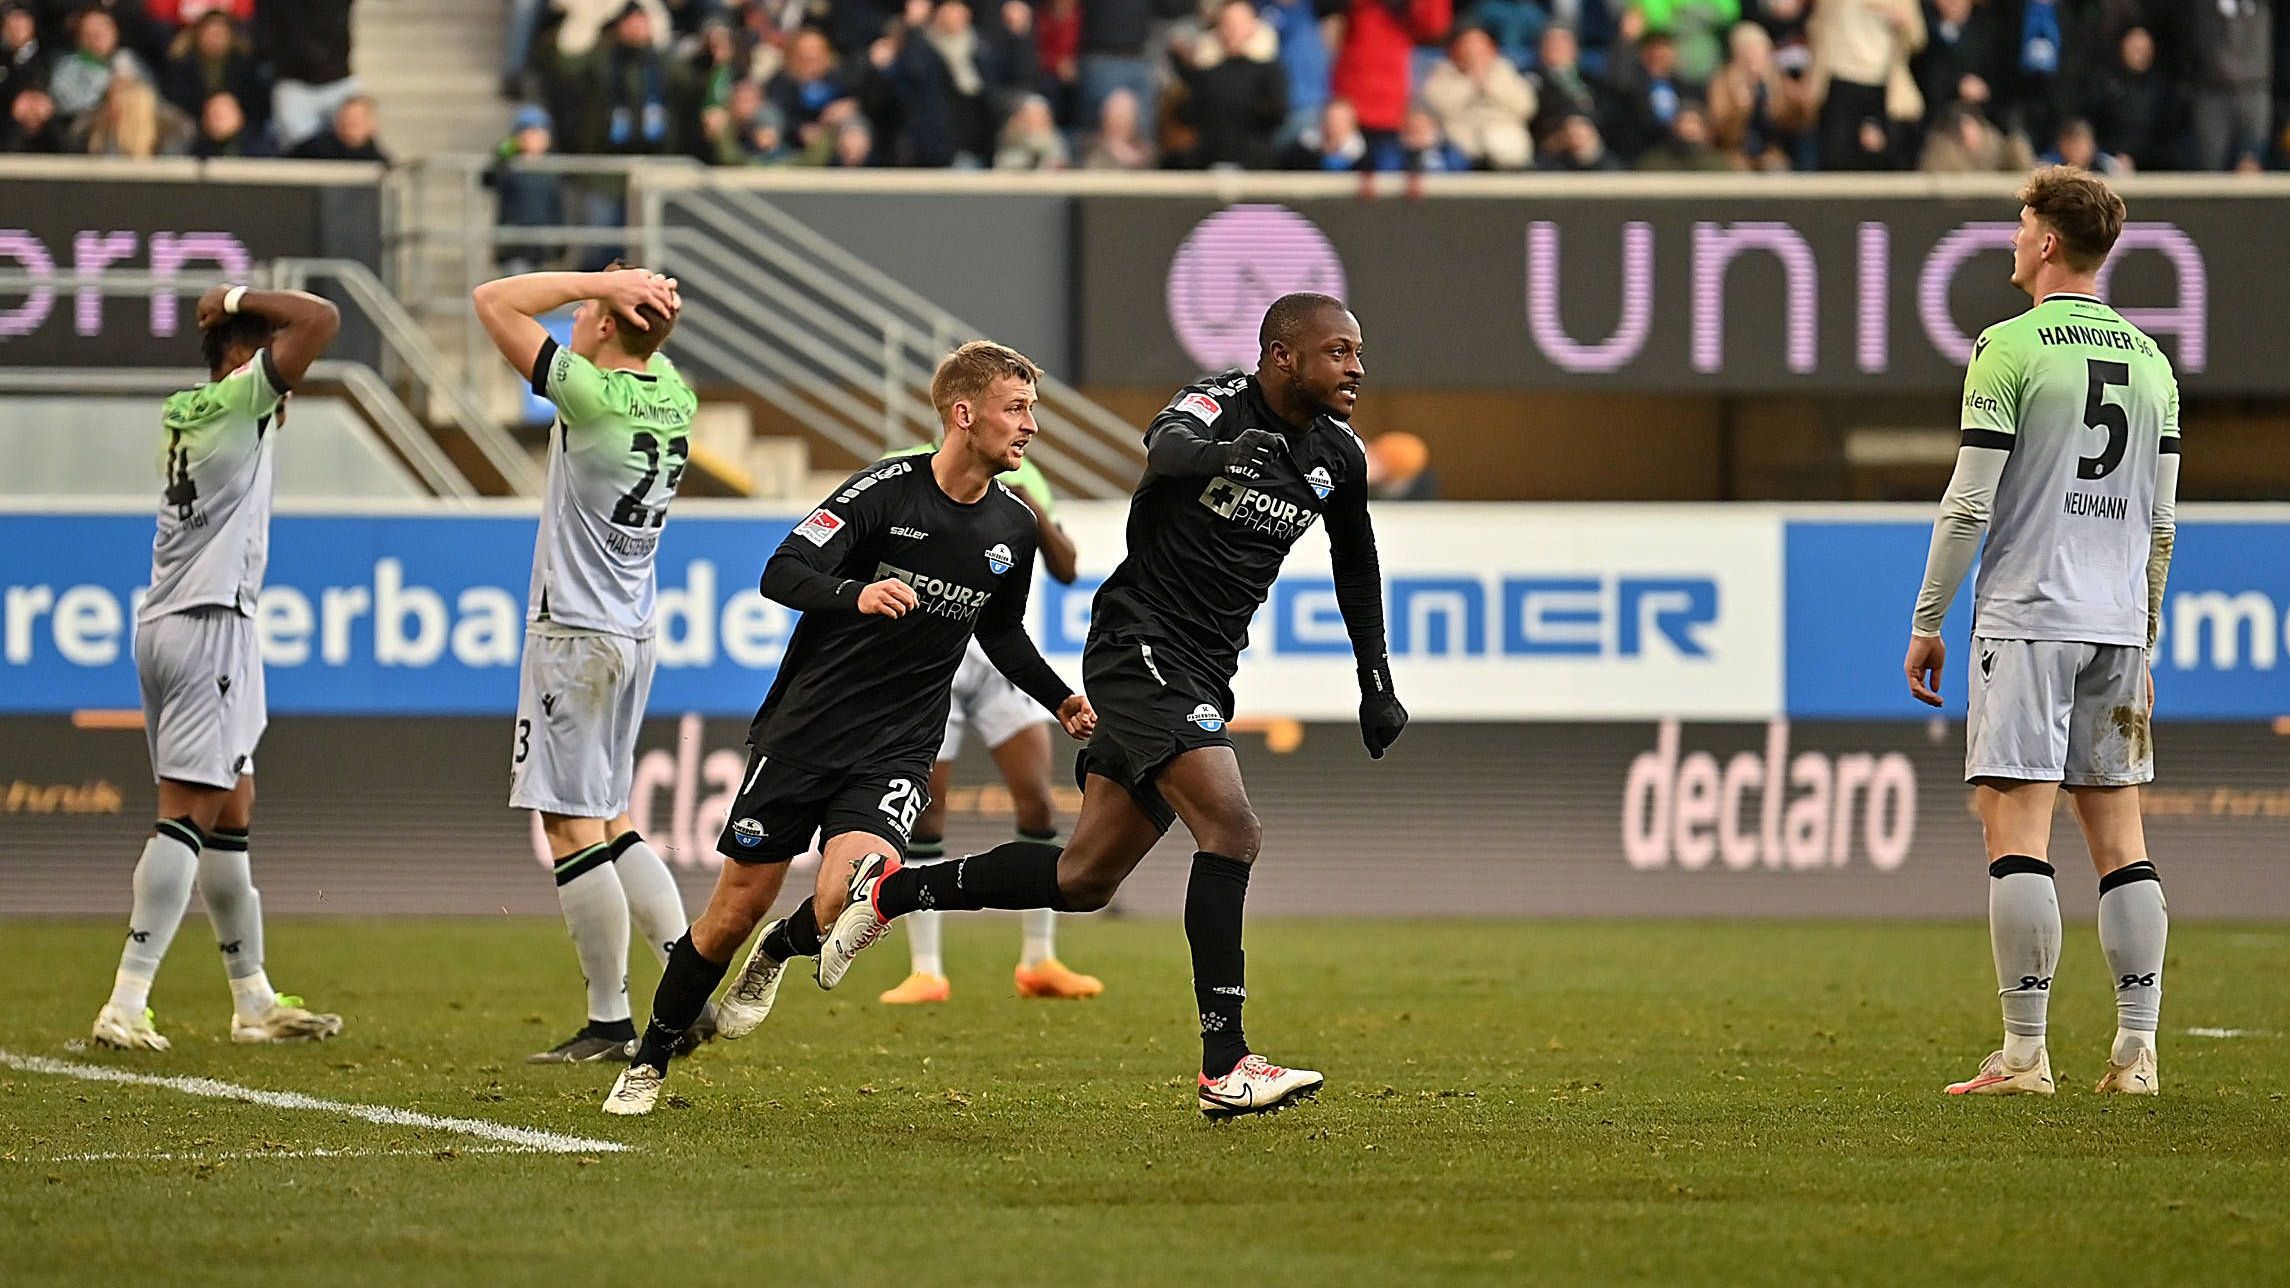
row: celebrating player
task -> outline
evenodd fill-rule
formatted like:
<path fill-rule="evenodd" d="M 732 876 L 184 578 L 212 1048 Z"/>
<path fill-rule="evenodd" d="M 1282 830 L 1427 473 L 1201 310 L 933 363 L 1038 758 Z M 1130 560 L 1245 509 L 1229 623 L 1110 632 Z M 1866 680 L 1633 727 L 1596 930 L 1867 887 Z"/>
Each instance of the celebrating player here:
<path fill-rule="evenodd" d="M 1012 798 L 1017 840 L 1056 845 L 1058 841 L 1052 796 L 1052 743 L 1038 707 L 994 668 L 974 639 L 954 680 L 950 712 L 930 780 L 930 802 L 919 818 L 906 856 L 914 862 L 942 859 L 947 792 L 951 786 L 952 769 L 966 735 L 974 731 L 990 750 Z M 1089 998 L 1104 991 L 1101 980 L 1068 969 L 1055 955 L 1056 911 L 1030 908 L 1023 913 L 1021 956 L 1013 977 L 1018 994 L 1028 998 Z M 1055 520 L 1051 487 L 1039 467 L 1029 459 L 998 480 L 1034 511 L 1039 531 L 1039 551 L 1046 573 L 1062 584 L 1071 585 L 1077 575 L 1078 548 Z M 910 941 L 910 976 L 879 997 L 885 1005 L 945 1002 L 952 992 L 942 960 L 940 913 L 912 913 L 904 923 Z M 925 446 L 893 455 L 923 455 L 936 449 Z"/>
<path fill-rule="evenodd" d="M 2176 378 L 2154 342 L 2096 297 L 2096 275 L 2123 227 L 2125 204 L 2099 178 L 2068 167 L 2046 167 L 2022 187 L 2012 282 L 2034 300 L 2031 309 L 1982 333 L 1967 371 L 1959 457 L 1936 524 L 1904 668 L 1913 696 L 1937 707 L 1945 654 L 1940 627 L 1976 552 L 1982 552 L 1974 606 L 1966 768 L 1987 842 L 1991 936 L 2005 1027 L 2004 1046 L 1950 1094 L 2052 1094 L 2055 1088 L 2044 1036 L 2061 929 L 2048 845 L 2057 790 L 2064 783 L 2099 874 L 2099 934 L 2117 995 L 2118 1028 L 2098 1092 L 2157 1093 L 2156 1043 L 2167 921 L 2160 881 L 2145 847 L 2138 786 L 2153 779 L 2151 653 L 2172 549 L 2180 443 Z"/>
<path fill-rule="evenodd" d="M 313 1013 L 274 991 L 265 973 L 259 893 L 251 883 L 248 851 L 254 793 L 253 754 L 267 723 L 264 677 L 253 620 L 267 561 L 277 435 L 285 420 L 284 399 L 336 336 L 340 317 L 334 305 L 306 293 L 217 286 L 201 297 L 196 312 L 210 382 L 169 397 L 163 409 L 162 491 L 149 587 L 138 612 L 134 651 L 158 796 L 158 820 L 135 870 L 131 925 L 110 999 L 93 1022 L 93 1041 L 121 1049 L 166 1050 L 147 1003 L 154 977 L 187 909 L 194 881 L 215 928 L 233 997 L 232 1041 L 248 1043 L 327 1038 L 342 1028 L 339 1015 Z"/>
<path fill-rule="evenodd" d="M 1233 371 L 1183 389 L 1147 430 L 1148 464 L 1129 511 L 1128 556 L 1097 594 L 1084 658 L 1085 682 L 1103 710 L 1097 733 L 1079 759 L 1084 805 L 1066 848 L 1017 841 L 960 861 L 854 877 L 852 904 L 830 936 L 828 955 L 865 946 L 888 918 L 928 909 L 1031 908 L 1100 909 L 1176 818 L 1183 818 L 1197 845 L 1184 908 L 1202 1040 L 1198 1107 L 1213 1118 L 1270 1111 L 1315 1094 L 1324 1080 L 1318 1072 L 1280 1067 L 1251 1052 L 1243 1032 L 1243 903 L 1261 837 L 1226 726 L 1234 709 L 1229 687 L 1253 617 L 1294 543 L 1323 514 L 1327 515 L 1336 593 L 1359 668 L 1362 734 L 1371 757 L 1380 758 L 1406 726 L 1386 659 L 1380 573 L 1367 504 L 1365 451 L 1347 423 L 1364 373 L 1359 322 L 1333 297 L 1299 292 L 1276 300 L 1262 321 L 1256 372 Z"/>
<path fill-rule="evenodd" d="M 636 740 L 655 668 L 655 563 L 659 538 L 688 457 L 696 396 L 660 348 L 672 330 L 679 304 L 675 281 L 643 269 L 615 266 L 602 273 L 536 273 L 494 280 L 473 291 L 474 309 L 502 355 L 559 413 L 549 441 L 546 499 L 535 548 L 512 758 L 510 805 L 539 812 L 552 857 L 560 903 L 588 988 L 588 1022 L 562 1044 L 527 1058 L 532 1063 L 576 1063 L 627 1057 L 635 1038 L 626 982 L 631 919 L 662 961 L 687 925 L 680 894 L 666 865 L 635 831 L 627 814 Z M 571 346 L 560 347 L 535 318 L 577 302 Z"/>
<path fill-rule="evenodd" d="M 708 907 L 672 949 L 639 1050 L 603 1105 L 608 1114 L 644 1114 L 656 1104 L 675 1048 L 725 973 L 732 956 L 776 900 L 790 862 L 819 833 L 822 857 L 813 895 L 766 930 L 719 1007 L 722 1036 L 749 1033 L 768 1013 L 788 961 L 818 954 L 821 987 L 833 988 L 867 939 L 843 923 L 847 897 L 894 869 L 928 800 L 927 782 L 948 713 L 951 684 L 974 634 L 995 667 L 1081 739 L 1096 727 L 1091 706 L 1044 662 L 1023 628 L 1038 535 L 1034 513 L 995 479 L 1020 465 L 1035 433 L 1036 367 L 1014 350 L 982 341 L 966 344 L 940 363 L 930 388 L 944 438 L 934 455 L 891 460 L 863 469 L 793 529 L 764 568 L 761 593 L 802 614 L 750 733 L 750 763 L 717 847 L 727 859 Z M 834 927 L 840 946 L 822 948 L 822 925 Z"/>

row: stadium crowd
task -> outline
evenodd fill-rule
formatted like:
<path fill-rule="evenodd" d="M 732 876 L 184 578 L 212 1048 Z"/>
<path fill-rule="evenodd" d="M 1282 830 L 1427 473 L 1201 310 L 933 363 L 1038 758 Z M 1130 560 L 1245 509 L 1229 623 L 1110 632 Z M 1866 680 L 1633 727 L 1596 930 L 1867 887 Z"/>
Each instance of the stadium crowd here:
<path fill-rule="evenodd" d="M 504 89 L 521 104 L 501 154 L 689 155 L 719 165 L 992 167 L 1011 170 L 1241 167 L 1329 171 L 1890 170 L 2019 171 L 2041 156 L 2102 170 L 2252 171 L 2290 166 L 2290 23 L 2275 21 L 2275 0 L 629 0 L 511 0 Z M 0 0 L 0 152 L 388 159 L 352 72 L 350 0 Z"/>

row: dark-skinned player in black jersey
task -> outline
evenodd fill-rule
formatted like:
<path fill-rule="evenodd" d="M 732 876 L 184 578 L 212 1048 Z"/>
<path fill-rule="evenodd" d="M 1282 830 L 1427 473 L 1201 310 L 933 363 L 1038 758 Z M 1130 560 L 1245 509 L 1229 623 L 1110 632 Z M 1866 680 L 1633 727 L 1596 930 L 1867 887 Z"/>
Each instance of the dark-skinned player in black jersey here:
<path fill-rule="evenodd" d="M 707 909 L 671 949 L 642 1042 L 602 1107 L 610 1114 L 644 1114 L 657 1103 L 673 1051 L 727 971 L 731 958 L 776 901 L 791 860 L 820 836 L 822 859 L 812 897 L 767 929 L 718 1007 L 718 1035 L 729 1040 L 750 1033 L 770 1011 L 784 967 L 796 957 L 819 956 L 818 982 L 832 989 L 868 938 L 847 933 L 823 952 L 821 926 L 845 930 L 850 893 L 894 870 L 928 798 L 927 786 L 948 715 L 952 685 L 973 634 L 996 669 L 1057 717 L 1070 736 L 1086 739 L 1096 726 L 1092 706 L 1044 661 L 1023 628 L 1039 533 L 1034 511 L 996 480 L 1020 465 L 1037 428 L 1032 411 L 1040 372 L 1018 352 L 983 341 L 964 345 L 940 364 L 931 385 L 944 436 L 936 454 L 881 461 L 859 472 L 793 529 L 768 562 L 760 582 L 763 595 L 802 613 L 778 672 L 750 730 L 751 759 L 717 847 L 726 859 Z"/>
<path fill-rule="evenodd" d="M 1282 1068 L 1251 1052 L 1244 1034 L 1243 904 L 1261 834 L 1226 726 L 1234 711 L 1230 688 L 1251 622 L 1296 540 L 1325 516 L 1337 595 L 1358 666 L 1361 728 L 1368 753 L 1378 759 L 1403 731 L 1408 716 L 1394 694 L 1386 652 L 1380 571 L 1367 505 L 1365 453 L 1348 422 L 1364 372 L 1359 324 L 1339 300 L 1295 293 L 1273 303 L 1262 324 L 1257 370 L 1229 372 L 1184 388 L 1147 430 L 1148 464 L 1129 511 L 1127 558 L 1097 593 L 1084 658 L 1085 682 L 1100 722 L 1078 765 L 1085 800 L 1066 847 L 1019 841 L 952 863 L 859 873 L 827 948 L 870 942 L 892 918 L 921 909 L 1100 909 L 1176 819 L 1182 818 L 1197 844 L 1184 908 L 1203 1043 L 1198 1107 L 1217 1118 L 1271 1111 L 1316 1094 L 1324 1079 L 1316 1071 Z"/>

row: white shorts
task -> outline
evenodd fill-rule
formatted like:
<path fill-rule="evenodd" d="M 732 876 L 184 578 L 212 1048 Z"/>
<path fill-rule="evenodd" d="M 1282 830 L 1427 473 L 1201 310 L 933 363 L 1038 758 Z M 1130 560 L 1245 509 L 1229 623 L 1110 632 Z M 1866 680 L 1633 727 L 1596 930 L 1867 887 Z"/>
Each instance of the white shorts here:
<path fill-rule="evenodd" d="M 948 762 L 958 757 L 966 729 L 974 731 L 989 749 L 998 748 L 1035 724 L 1046 721 L 1047 713 L 997 670 L 973 638 L 954 680 L 951 705 L 942 743 L 936 758 Z"/>
<path fill-rule="evenodd" d="M 609 819 L 626 811 L 632 782 L 634 749 L 654 672 L 657 641 L 541 624 L 527 625 L 512 755 L 511 806 L 576 817 Z"/>
<path fill-rule="evenodd" d="M 252 620 L 231 607 L 210 605 L 169 613 L 140 624 L 135 632 L 134 653 L 142 698 L 146 735 L 155 777 L 230 790 L 253 769 L 253 754 L 268 721 L 264 676 Z"/>
<path fill-rule="evenodd" d="M 1974 637 L 1970 670 L 1966 780 L 1991 778 L 2060 782 L 2074 786 L 2123 786 L 2147 783 L 2153 779 L 2153 738 L 2147 700 L 2145 652 L 2137 646 Z"/>

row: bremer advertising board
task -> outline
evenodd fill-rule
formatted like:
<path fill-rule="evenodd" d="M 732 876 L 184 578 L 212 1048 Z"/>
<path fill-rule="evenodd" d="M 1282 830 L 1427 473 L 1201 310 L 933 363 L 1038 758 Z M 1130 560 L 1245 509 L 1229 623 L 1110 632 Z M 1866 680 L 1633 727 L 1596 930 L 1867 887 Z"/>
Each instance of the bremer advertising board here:
<path fill-rule="evenodd" d="M 2026 307 L 2008 281 L 2016 205 L 2009 199 L 1650 196 L 1629 198 L 1456 197 L 1427 201 L 1322 199 L 1226 206 L 1197 197 L 1078 197 L 1079 367 L 1091 385 L 1174 388 L 1205 371 L 1251 362 L 1264 305 L 1288 290 L 1318 290 L 1347 298 L 1362 320 L 1372 380 L 1392 386 L 1478 388 L 1554 387 L 1660 391 L 1886 393 L 1953 389 L 1980 330 Z M 2140 199 L 2100 282 L 2103 294 L 2160 341 L 2191 393 L 2290 391 L 2290 374 L 2266 328 L 2249 324 L 2290 309 L 2290 249 L 2277 196 Z"/>

